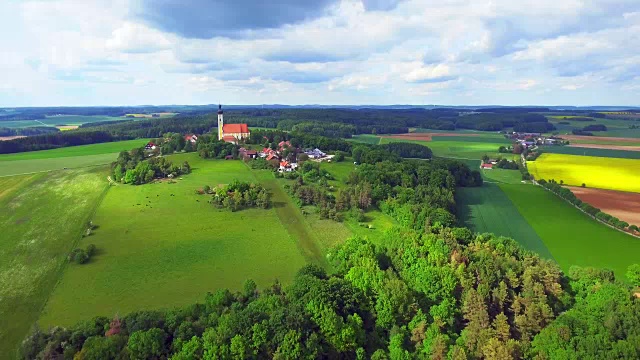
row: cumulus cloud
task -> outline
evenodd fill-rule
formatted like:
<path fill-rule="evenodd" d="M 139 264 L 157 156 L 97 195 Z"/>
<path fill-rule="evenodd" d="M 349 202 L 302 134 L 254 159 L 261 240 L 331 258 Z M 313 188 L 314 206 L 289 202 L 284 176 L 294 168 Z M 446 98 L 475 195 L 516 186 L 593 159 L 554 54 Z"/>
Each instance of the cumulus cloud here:
<path fill-rule="evenodd" d="M 127 22 L 112 32 L 112 37 L 105 42 L 108 49 L 119 51 L 126 53 L 151 53 L 167 49 L 173 44 L 166 35 L 158 31 L 136 23 Z"/>
<path fill-rule="evenodd" d="M 260 30 L 280 28 L 285 25 L 297 23 L 320 16 L 325 9 L 336 1 L 332 0 L 318 0 L 310 1 L 288 0 L 269 1 L 255 0 L 193 0 L 186 3 L 181 1 L 173 0 L 142 0 L 139 5 L 136 14 L 150 24 L 164 31 L 177 34 L 189 38 L 211 38 L 219 36 L 234 37 Z"/>

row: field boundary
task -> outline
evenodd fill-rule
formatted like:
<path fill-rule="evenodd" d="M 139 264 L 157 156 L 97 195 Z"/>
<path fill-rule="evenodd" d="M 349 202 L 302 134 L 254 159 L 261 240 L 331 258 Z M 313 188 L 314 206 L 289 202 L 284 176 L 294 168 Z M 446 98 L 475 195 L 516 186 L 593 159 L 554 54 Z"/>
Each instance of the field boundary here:
<path fill-rule="evenodd" d="M 59 285 L 62 279 L 64 272 L 70 263 L 66 258 L 59 267 L 58 272 L 56 283 L 55 283 L 46 299 L 43 303 L 39 311 L 38 321 L 51 298 L 51 296 Z M 96 202 L 94 207 L 85 219 L 84 223 L 86 224 L 93 219 L 99 207 L 105 198 L 107 194 L 111 187 L 111 183 L 107 183 L 100 196 Z M 72 245 L 72 249 L 77 247 L 77 246 L 83 238 L 82 234 L 86 231 L 83 229 L 78 235 Z M 35 324 L 37 324 L 37 320 Z"/>
<path fill-rule="evenodd" d="M 586 212 L 582 209 L 563 198 L 558 195 L 557 194 L 541 185 L 534 179 L 532 181 L 534 185 L 538 186 L 551 193 L 555 196 L 559 198 L 563 201 L 567 203 L 583 213 L 594 220 L 615 230 L 633 237 L 636 238 L 640 239 L 640 236 L 623 230 L 615 227 L 597 218 Z"/>

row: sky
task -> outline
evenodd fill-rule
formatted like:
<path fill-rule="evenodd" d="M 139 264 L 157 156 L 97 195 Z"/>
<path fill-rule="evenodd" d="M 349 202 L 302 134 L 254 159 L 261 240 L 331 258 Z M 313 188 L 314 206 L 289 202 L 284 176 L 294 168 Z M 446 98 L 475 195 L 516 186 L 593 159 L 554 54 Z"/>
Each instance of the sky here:
<path fill-rule="evenodd" d="M 0 106 L 67 106 L 209 104 L 328 104 L 555 105 L 640 105 L 640 0 L 548 0 L 526 1 L 502 0 L 297 0 L 53 0 L 35 1 L 1 0 L 0 9 Z"/>

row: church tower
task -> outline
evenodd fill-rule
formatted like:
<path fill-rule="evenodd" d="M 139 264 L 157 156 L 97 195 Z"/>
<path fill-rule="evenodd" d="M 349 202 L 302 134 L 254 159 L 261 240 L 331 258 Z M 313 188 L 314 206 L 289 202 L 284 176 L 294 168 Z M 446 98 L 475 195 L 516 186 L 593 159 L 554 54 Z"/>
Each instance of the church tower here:
<path fill-rule="evenodd" d="M 220 104 L 219 105 L 219 109 L 217 113 L 218 115 L 218 139 L 221 140 L 223 139 L 223 133 L 224 135 L 223 128 L 224 124 L 223 117 L 223 111 Z"/>

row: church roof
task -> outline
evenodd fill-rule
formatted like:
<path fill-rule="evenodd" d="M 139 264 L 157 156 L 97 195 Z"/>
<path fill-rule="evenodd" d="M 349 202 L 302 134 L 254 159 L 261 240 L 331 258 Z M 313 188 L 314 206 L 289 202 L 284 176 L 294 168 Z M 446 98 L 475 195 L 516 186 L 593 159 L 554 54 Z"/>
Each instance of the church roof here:
<path fill-rule="evenodd" d="M 249 129 L 247 124 L 224 124 L 223 127 L 223 133 L 249 133 Z"/>

